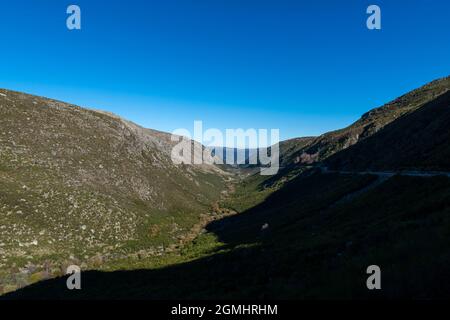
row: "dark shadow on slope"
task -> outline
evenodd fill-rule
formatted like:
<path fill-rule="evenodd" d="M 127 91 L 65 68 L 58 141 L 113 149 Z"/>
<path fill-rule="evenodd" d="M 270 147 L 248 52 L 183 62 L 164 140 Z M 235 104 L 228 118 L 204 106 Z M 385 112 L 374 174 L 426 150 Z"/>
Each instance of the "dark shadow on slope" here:
<path fill-rule="evenodd" d="M 442 284 L 450 283 L 450 271 L 447 267 L 450 260 L 450 255 L 447 249 L 450 244 L 450 179 L 443 177 L 426 178 L 412 177 L 394 177 L 350 202 L 329 210 L 324 207 L 339 198 L 342 189 L 350 190 L 365 184 L 371 177 L 331 174 L 316 174 L 295 182 L 273 197 L 260 206 L 245 213 L 240 217 L 225 219 L 227 227 L 216 223 L 207 227 L 234 249 L 189 262 L 159 269 L 107 272 L 88 271 L 82 274 L 82 291 L 70 291 L 66 289 L 65 278 L 54 279 L 35 284 L 3 297 L 9 299 L 151 299 L 272 298 L 276 299 L 303 298 L 417 298 L 450 297 L 450 287 Z M 383 290 L 376 292 L 367 290 L 365 283 L 367 276 L 364 269 L 371 264 L 381 265 L 383 273 Z M 261 222 L 271 218 L 267 233 L 261 233 Z M 283 209 L 278 209 L 280 200 L 284 201 Z M 257 243 L 252 246 L 241 246 L 247 243 Z M 297 194 L 294 190 L 301 190 L 303 194 Z M 323 196 L 316 195 L 319 190 Z"/>
<path fill-rule="evenodd" d="M 357 175 L 321 174 L 317 168 L 304 172 L 294 179 L 286 183 L 284 187 L 270 195 L 265 201 L 243 213 L 212 222 L 206 229 L 216 234 L 222 242 L 234 245 L 241 243 L 251 243 L 262 239 L 275 230 L 307 218 L 325 209 L 348 194 L 364 188 L 375 180 L 375 176 L 367 175 L 361 176 Z"/>
<path fill-rule="evenodd" d="M 32 285 L 3 297 L 7 299 L 153 299 L 157 300 L 164 299 L 206 299 L 215 297 L 226 298 L 242 297 L 263 298 L 261 289 L 265 286 L 267 278 L 264 267 L 251 262 L 258 249 L 252 249 L 240 249 L 228 254 L 218 254 L 210 258 L 204 258 L 191 262 L 158 269 L 108 272 L 88 271 L 82 273 L 82 289 L 69 291 L 66 286 L 66 277 L 43 281 Z M 259 277 L 253 277 L 254 270 L 258 270 Z M 243 288 L 242 284 L 247 284 Z"/>
<path fill-rule="evenodd" d="M 336 174 L 322 175 L 317 172 L 311 175 L 306 175 L 291 183 L 284 189 L 273 195 L 262 204 L 234 218 L 225 218 L 210 224 L 207 229 L 217 235 L 233 251 L 217 254 L 191 262 L 155 270 L 144 270 L 107 272 L 89 271 L 82 274 L 82 291 L 70 291 L 66 289 L 66 278 L 62 278 L 44 281 L 25 288 L 6 296 L 6 298 L 20 299 L 33 298 L 43 299 L 50 298 L 64 299 L 69 298 L 80 299 L 103 298 L 126 299 L 146 298 L 151 299 L 224 298 L 291 298 L 297 295 L 296 288 L 302 288 L 307 278 L 303 277 L 297 280 L 291 279 L 286 289 L 287 282 L 280 287 L 279 279 L 274 281 L 274 277 L 289 277 L 295 264 L 278 264 L 270 243 L 273 232 L 290 224 L 289 219 L 296 222 L 301 218 L 294 209 L 298 207 L 311 214 L 338 199 L 344 194 L 369 182 L 373 178 L 343 176 Z M 277 201 L 284 201 L 283 209 L 290 214 L 277 215 L 272 219 L 274 205 L 278 211 Z M 261 225 L 260 221 L 270 222 L 270 226 L 266 234 L 260 230 Z M 329 193 L 326 198 L 317 203 L 316 198 Z M 298 206 L 299 202 L 310 202 L 309 206 Z M 294 195 L 299 187 L 300 197 Z M 324 183 L 329 188 L 323 188 Z M 291 258 L 296 259 L 294 254 Z"/>
<path fill-rule="evenodd" d="M 223 219 L 208 226 L 208 230 L 214 233 L 231 248 L 235 248 L 230 252 L 217 254 L 191 262 L 156 270 L 119 271 L 108 273 L 94 271 L 84 272 L 82 279 L 82 291 L 70 291 L 66 289 L 65 278 L 50 280 L 35 284 L 6 296 L 6 298 L 64 298 L 82 299 L 87 298 L 106 298 L 129 299 L 138 298 L 161 299 L 209 298 L 291 298 L 297 296 L 297 288 L 302 288 L 308 279 L 305 275 L 300 279 L 292 279 L 280 286 L 280 278 L 291 277 L 295 263 L 279 263 L 274 257 L 274 253 L 270 244 L 272 233 L 289 224 L 288 218 L 298 222 L 299 218 L 296 210 L 288 211 L 297 207 L 299 201 L 311 202 L 308 208 L 304 205 L 302 209 L 311 213 L 340 198 L 342 194 L 372 179 L 365 177 L 359 177 L 354 182 L 349 176 L 331 175 L 321 175 L 316 173 L 309 176 L 302 177 L 288 185 L 286 189 L 272 196 L 263 204 L 243 214 L 239 219 L 233 218 Z M 284 208 L 290 214 L 276 215 L 276 219 L 271 219 L 273 206 L 282 199 L 286 200 Z M 315 199 L 319 196 L 319 189 L 323 187 L 325 181 L 330 188 L 321 190 L 322 194 L 331 193 L 317 205 Z M 270 225 L 267 234 L 261 233 L 259 221 L 269 221 Z M 300 197 L 295 196 L 295 188 L 300 188 Z M 238 247 L 250 243 L 256 243 L 250 247 Z M 290 256 L 286 248 L 285 258 Z M 287 200 L 292 197 L 290 204 Z M 292 254 L 292 259 L 297 259 Z"/>
<path fill-rule="evenodd" d="M 444 285 L 450 282 L 450 254 L 447 249 L 450 244 L 450 179 L 443 177 L 424 178 L 416 177 L 394 177 L 347 203 L 331 206 L 346 195 L 362 189 L 373 181 L 374 177 L 369 175 L 325 174 L 313 170 L 301 174 L 269 197 L 262 203 L 240 214 L 213 222 L 206 228 L 226 244 L 229 250 L 190 262 L 158 269 L 108 272 L 87 271 L 83 273 L 81 291 L 67 291 L 64 278 L 43 281 L 5 296 L 6 299 L 48 298 L 79 299 L 157 299 L 262 298 L 364 298 L 378 297 L 401 298 L 450 298 L 450 286 Z M 361 142 L 364 146 L 361 150 L 366 166 L 372 154 L 376 159 L 385 159 L 373 154 L 372 143 L 379 140 L 381 145 L 399 139 L 399 158 L 404 159 L 403 155 L 416 154 L 419 160 L 424 158 L 416 153 L 421 150 L 442 166 L 448 165 L 448 160 L 437 156 L 442 148 L 442 155 L 449 155 L 450 129 L 442 124 L 450 122 L 448 104 L 449 92 L 433 102 L 387 126 L 373 137 Z M 383 290 L 378 292 L 368 291 L 364 284 L 367 278 L 366 267 L 372 264 L 381 265 L 383 273 Z M 415 128 L 421 132 L 427 129 L 440 136 L 433 140 L 412 135 Z M 360 150 L 357 145 L 336 155 L 345 154 L 349 157 L 357 157 L 353 150 Z"/>
<path fill-rule="evenodd" d="M 405 115 L 384 127 L 382 130 L 325 160 L 326 165 L 331 169 L 346 170 L 411 170 L 450 171 L 450 132 L 449 128 L 450 118 L 450 90 L 411 113 Z"/>

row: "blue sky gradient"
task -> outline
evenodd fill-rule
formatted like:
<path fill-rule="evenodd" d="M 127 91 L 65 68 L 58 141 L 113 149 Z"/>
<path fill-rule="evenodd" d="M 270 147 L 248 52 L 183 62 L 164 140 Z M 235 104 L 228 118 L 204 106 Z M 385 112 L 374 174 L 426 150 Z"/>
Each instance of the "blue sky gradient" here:
<path fill-rule="evenodd" d="M 170 132 L 177 128 L 193 129 L 193 120 L 203 120 L 205 128 L 279 128 L 282 139 L 319 134 L 343 127 L 358 119 L 361 114 L 427 82 L 450 74 L 450 2 L 445 0 L 330 1 L 182 0 L 149 1 L 75 0 L 71 2 L 48 0 L 32 1 L 16 0 L 4 5 L 0 11 L 1 70 L 0 87 L 46 96 L 84 106 L 111 111 L 147 127 Z M 66 27 L 66 7 L 71 4 L 80 5 L 82 12 L 82 31 L 69 31 Z M 366 28 L 366 8 L 371 4 L 380 5 L 382 12 L 382 31 L 371 31 Z"/>

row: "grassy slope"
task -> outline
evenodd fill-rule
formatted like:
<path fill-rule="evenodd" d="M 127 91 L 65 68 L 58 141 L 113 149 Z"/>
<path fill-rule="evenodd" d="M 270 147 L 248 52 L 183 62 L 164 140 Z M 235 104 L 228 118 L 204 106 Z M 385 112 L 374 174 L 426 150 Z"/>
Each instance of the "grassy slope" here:
<path fill-rule="evenodd" d="M 438 140 L 440 145 L 435 144 L 435 152 L 441 153 L 440 158 L 445 162 L 447 151 L 440 149 L 445 148 L 446 136 L 436 136 L 445 132 L 445 120 L 436 119 L 447 112 L 446 109 L 426 115 L 426 111 L 420 111 L 426 104 L 434 104 L 434 100 L 450 89 L 450 77 L 446 77 L 431 82 L 400 97 L 378 108 L 372 109 L 351 125 L 342 129 L 326 133 L 318 137 L 301 138 L 280 142 L 281 166 L 278 174 L 264 181 L 264 186 L 274 191 L 309 167 L 319 164 L 331 157 L 351 162 L 355 167 L 359 164 L 365 164 L 371 161 L 373 154 L 379 158 L 387 156 L 381 149 L 386 149 L 392 151 L 390 155 L 391 159 L 399 159 L 404 150 L 396 150 L 398 136 L 403 136 L 403 145 L 409 147 L 408 143 L 412 145 L 411 141 L 419 139 L 422 146 L 430 145 L 433 140 Z M 407 118 L 416 117 L 416 124 L 410 127 L 409 120 L 404 120 L 404 125 L 394 134 L 389 136 L 391 140 L 385 140 L 379 145 L 379 150 L 363 152 L 346 153 L 341 151 L 349 149 L 355 145 L 359 147 L 365 144 L 365 140 L 371 140 L 372 135 L 377 135 L 392 124 L 397 124 L 402 117 Z M 416 127 L 422 123 L 432 123 L 429 127 L 422 126 L 422 131 L 415 132 Z M 406 152 L 403 157 L 412 159 L 410 163 L 414 162 L 416 154 L 412 156 Z M 436 126 L 441 126 L 441 132 L 436 131 Z M 335 166 L 342 166 L 342 161 Z M 422 153 L 422 157 L 428 155 Z M 435 157 L 439 157 L 438 153 Z"/>
<path fill-rule="evenodd" d="M 417 110 L 406 115 L 391 123 L 375 134 L 342 152 L 336 154 L 326 161 L 328 167 L 345 170 L 397 170 L 401 169 L 410 170 L 421 170 L 450 171 L 450 144 L 450 131 L 448 127 L 450 120 L 450 90 Z"/>
<path fill-rule="evenodd" d="M 301 163 L 308 164 L 320 161 L 369 137 L 390 123 L 409 113 L 414 111 L 421 107 L 426 103 L 434 99 L 446 91 L 450 89 L 450 77 L 446 77 L 429 83 L 398 98 L 378 108 L 373 109 L 365 114 L 357 121 L 351 125 L 345 128 L 324 134 L 316 138 L 291 156 L 295 163 Z"/>
<path fill-rule="evenodd" d="M 406 177 L 394 177 L 362 194 L 356 192 L 374 183 L 374 176 L 326 174 L 295 167 L 281 172 L 279 176 L 267 179 L 254 175 L 238 186 L 235 195 L 223 204 L 242 214 L 215 221 L 207 227 L 207 231 L 181 250 L 154 258 L 116 260 L 101 266 L 103 271 L 128 270 L 119 272 L 88 272 L 83 274 L 84 288 L 79 292 L 64 291 L 64 279 L 42 282 L 9 296 L 15 298 L 33 297 L 96 298 L 256 298 L 331 298 L 404 297 L 426 298 L 450 296 L 449 288 L 441 285 L 450 279 L 447 264 L 450 258 L 445 249 L 449 244 L 450 179 L 443 177 L 428 178 Z M 322 152 L 321 157 L 325 157 L 349 145 L 356 136 L 368 137 L 396 118 L 415 110 L 448 88 L 447 78 L 423 87 L 363 116 L 357 124 L 341 131 L 320 137 L 311 145 L 308 140 L 306 147 Z M 382 267 L 382 292 L 370 292 L 365 288 L 366 266 L 376 264 Z M 356 196 L 345 202 L 337 202 L 353 192 Z M 265 224 L 269 226 L 264 232 L 261 227 Z M 304 146 L 295 152 L 304 152 Z"/>
<path fill-rule="evenodd" d="M 404 297 L 425 298 L 450 296 L 449 288 L 441 284 L 450 281 L 450 272 L 446 266 L 450 257 L 445 249 L 449 244 L 450 179 L 443 177 L 428 178 L 406 177 L 394 177 L 350 202 L 332 206 L 342 195 L 365 186 L 374 180 L 372 176 L 314 175 L 293 182 L 293 189 L 283 189 L 273 195 L 275 203 L 269 200 L 244 214 L 211 224 L 208 232 L 180 252 L 162 256 L 160 261 L 149 259 L 119 262 L 113 267 L 130 271 L 110 272 L 88 272 L 83 274 L 83 290 L 74 293 L 64 289 L 64 278 L 40 283 L 17 292 L 9 298 L 41 297 L 86 298 L 256 298 L 337 298 Z M 382 292 L 370 292 L 365 288 L 366 266 L 378 264 L 382 270 Z M 262 222 L 269 222 L 268 233 L 261 233 Z M 285 205 L 280 208 L 278 200 L 284 200 Z M 323 190 L 324 182 L 328 187 Z"/>
<path fill-rule="evenodd" d="M 32 281 L 59 274 L 69 262 L 80 264 L 85 268 L 96 267 L 108 259 L 115 259 L 131 254 L 152 255 L 159 254 L 170 245 L 177 245 L 199 219 L 199 215 L 211 212 L 212 203 L 218 199 L 224 187 L 224 179 L 220 172 L 204 168 L 172 165 L 167 134 L 143 129 L 110 115 L 85 109 L 55 101 L 1 89 L 0 106 L 0 291 L 22 286 Z"/>

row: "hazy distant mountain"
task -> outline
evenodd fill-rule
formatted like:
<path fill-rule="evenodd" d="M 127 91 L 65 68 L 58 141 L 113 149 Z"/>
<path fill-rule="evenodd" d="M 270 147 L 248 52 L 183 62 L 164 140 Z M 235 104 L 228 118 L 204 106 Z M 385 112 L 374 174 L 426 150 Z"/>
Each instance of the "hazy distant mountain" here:
<path fill-rule="evenodd" d="M 247 168 L 250 169 L 261 165 L 259 153 L 262 152 L 263 155 L 270 155 L 271 147 L 262 149 L 256 148 L 238 148 L 216 147 L 214 152 L 211 153 L 221 159 L 223 163 L 233 167 L 243 169 Z M 279 163 L 280 167 L 288 166 L 295 162 L 295 158 L 298 152 L 302 150 L 314 141 L 315 137 L 303 137 L 299 138 L 295 138 L 279 142 Z M 239 158 L 240 162 L 238 163 Z"/>
<path fill-rule="evenodd" d="M 210 147 L 213 151 L 212 154 L 217 156 L 223 164 L 225 164 L 236 167 L 239 166 L 243 167 L 251 165 L 250 160 L 250 156 L 255 157 L 256 161 L 253 165 L 257 165 L 258 163 L 257 158 L 258 160 L 258 149 L 254 148 L 240 148 L 218 147 Z"/>

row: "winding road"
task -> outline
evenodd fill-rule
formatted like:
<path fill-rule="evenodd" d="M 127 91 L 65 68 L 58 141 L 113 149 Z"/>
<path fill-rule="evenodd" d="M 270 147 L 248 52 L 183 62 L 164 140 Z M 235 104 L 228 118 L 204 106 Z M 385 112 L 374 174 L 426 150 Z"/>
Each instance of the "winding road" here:
<path fill-rule="evenodd" d="M 334 170 L 330 170 L 326 167 L 320 167 L 322 173 L 329 173 L 352 174 L 368 174 L 375 175 L 381 177 L 391 177 L 395 175 L 406 176 L 428 177 L 441 176 L 445 176 L 450 177 L 450 172 L 436 171 L 350 171 Z"/>

